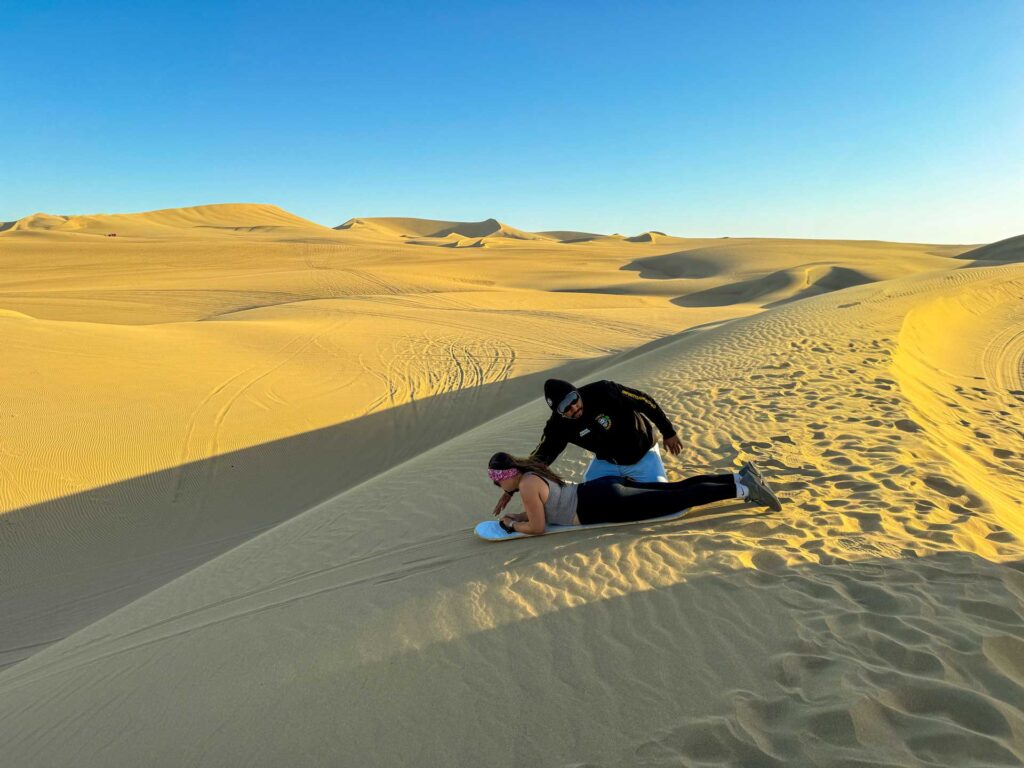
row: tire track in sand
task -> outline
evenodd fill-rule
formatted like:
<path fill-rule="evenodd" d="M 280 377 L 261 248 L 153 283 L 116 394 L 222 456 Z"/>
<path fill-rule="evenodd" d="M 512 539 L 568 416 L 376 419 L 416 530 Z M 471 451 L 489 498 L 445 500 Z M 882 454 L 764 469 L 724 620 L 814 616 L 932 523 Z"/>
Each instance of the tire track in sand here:
<path fill-rule="evenodd" d="M 325 336 L 347 321 L 341 316 L 318 330 L 298 334 L 272 353 L 270 364 L 254 365 L 236 373 L 212 389 L 190 415 L 178 460 L 172 499 L 177 504 L 184 494 L 191 492 L 200 493 L 197 509 L 202 512 L 205 507 L 205 491 L 216 472 L 214 458 L 220 454 L 220 434 L 226 419 L 238 400 L 254 386 L 294 360 Z"/>
<path fill-rule="evenodd" d="M 376 369 L 360 357 L 362 369 L 382 382 L 385 391 L 367 406 L 367 413 L 447 392 L 463 390 L 509 379 L 518 355 L 512 346 L 501 340 L 466 340 L 454 338 L 440 339 L 424 334 L 414 337 L 400 338 L 377 344 L 377 357 L 384 369 Z"/>

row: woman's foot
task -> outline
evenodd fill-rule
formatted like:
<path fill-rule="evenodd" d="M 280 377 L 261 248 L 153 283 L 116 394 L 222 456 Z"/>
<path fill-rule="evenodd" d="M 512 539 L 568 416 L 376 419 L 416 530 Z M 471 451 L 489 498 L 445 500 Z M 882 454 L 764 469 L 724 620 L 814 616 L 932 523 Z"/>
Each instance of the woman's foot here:
<path fill-rule="evenodd" d="M 758 467 L 751 461 L 747 461 L 742 466 L 738 473 L 742 483 L 748 476 L 752 476 L 762 483 L 764 482 L 764 478 Z"/>
<path fill-rule="evenodd" d="M 756 504 L 769 507 L 773 511 L 781 511 L 781 502 L 757 469 L 751 462 L 747 462 L 740 471 L 741 482 L 748 488 L 747 503 Z"/>

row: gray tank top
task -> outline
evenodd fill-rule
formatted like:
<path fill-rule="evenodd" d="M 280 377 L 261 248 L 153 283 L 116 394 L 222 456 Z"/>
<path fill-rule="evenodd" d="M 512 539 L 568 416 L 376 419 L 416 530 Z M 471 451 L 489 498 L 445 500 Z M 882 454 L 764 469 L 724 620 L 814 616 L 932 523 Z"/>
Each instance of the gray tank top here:
<path fill-rule="evenodd" d="M 548 486 L 549 492 L 547 501 L 544 505 L 545 519 L 547 524 L 566 525 L 572 525 L 577 509 L 577 484 L 567 482 L 565 486 L 560 486 L 555 482 L 542 477 Z"/>

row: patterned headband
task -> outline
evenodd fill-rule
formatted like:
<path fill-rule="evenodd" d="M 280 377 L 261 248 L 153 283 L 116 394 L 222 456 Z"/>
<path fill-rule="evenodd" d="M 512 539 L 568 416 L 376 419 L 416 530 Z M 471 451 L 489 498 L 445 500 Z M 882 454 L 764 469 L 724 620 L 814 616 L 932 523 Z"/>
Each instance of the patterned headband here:
<path fill-rule="evenodd" d="M 519 470 L 514 468 L 508 469 L 488 469 L 488 473 L 489 477 L 492 481 L 497 482 L 514 477 L 520 474 Z"/>

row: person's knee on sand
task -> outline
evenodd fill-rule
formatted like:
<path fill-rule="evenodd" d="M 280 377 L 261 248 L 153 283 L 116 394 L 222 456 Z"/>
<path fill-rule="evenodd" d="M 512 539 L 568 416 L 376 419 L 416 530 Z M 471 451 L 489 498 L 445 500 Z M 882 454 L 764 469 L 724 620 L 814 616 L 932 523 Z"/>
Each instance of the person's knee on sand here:
<path fill-rule="evenodd" d="M 599 459 L 592 459 L 584 472 L 584 483 L 604 477 L 609 476 L 637 482 L 667 482 L 667 474 L 657 445 L 654 445 L 639 462 L 631 465 L 619 465 Z"/>

